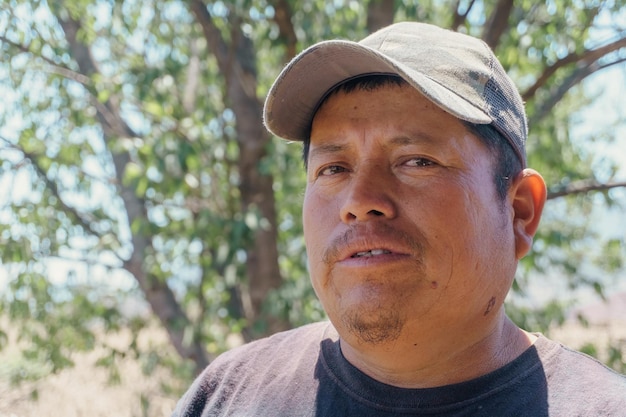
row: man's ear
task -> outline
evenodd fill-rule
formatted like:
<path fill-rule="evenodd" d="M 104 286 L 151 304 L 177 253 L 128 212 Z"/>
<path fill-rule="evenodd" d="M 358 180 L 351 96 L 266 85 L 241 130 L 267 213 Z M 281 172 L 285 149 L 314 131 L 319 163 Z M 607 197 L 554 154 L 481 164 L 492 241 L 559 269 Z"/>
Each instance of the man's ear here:
<path fill-rule="evenodd" d="M 536 171 L 532 169 L 524 169 L 515 180 L 510 189 L 514 214 L 513 225 L 515 237 L 516 256 L 519 260 L 528 253 L 532 245 L 533 239 L 538 227 L 546 198 L 547 191 L 545 183 L 541 175 Z"/>

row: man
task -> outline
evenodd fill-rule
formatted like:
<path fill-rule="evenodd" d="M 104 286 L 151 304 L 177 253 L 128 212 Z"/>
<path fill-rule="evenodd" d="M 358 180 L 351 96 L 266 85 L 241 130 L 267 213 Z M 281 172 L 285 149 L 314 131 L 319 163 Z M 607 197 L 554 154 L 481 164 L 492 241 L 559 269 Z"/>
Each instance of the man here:
<path fill-rule="evenodd" d="M 174 416 L 381 416 L 404 415 L 455 416 L 626 416 L 626 379 L 591 358 L 568 349 L 540 335 L 523 332 L 508 319 L 502 305 L 513 281 L 517 263 L 530 249 L 546 197 L 545 183 L 538 173 L 526 167 L 525 148 L 527 129 L 523 104 L 516 89 L 489 48 L 477 39 L 425 24 L 399 23 L 378 31 L 360 42 L 324 41 L 304 51 L 284 69 L 269 92 L 265 109 L 265 123 L 271 132 L 286 139 L 303 141 L 307 180 L 303 211 L 304 231 L 312 284 L 331 322 L 308 325 L 236 348 L 215 360 L 180 401 Z"/>

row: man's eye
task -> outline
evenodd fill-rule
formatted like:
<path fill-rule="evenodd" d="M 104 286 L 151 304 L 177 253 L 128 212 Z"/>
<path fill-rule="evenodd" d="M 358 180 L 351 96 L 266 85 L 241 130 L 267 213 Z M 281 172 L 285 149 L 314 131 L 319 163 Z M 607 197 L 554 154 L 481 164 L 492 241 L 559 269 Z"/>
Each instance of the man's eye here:
<path fill-rule="evenodd" d="M 425 158 L 419 157 L 415 157 L 417 158 L 413 158 L 406 161 L 405 164 L 412 167 L 426 167 L 435 165 L 435 164 L 432 160 Z"/>
<path fill-rule="evenodd" d="M 341 166 L 337 165 L 330 165 L 320 170 L 318 176 L 330 176 L 345 171 L 345 168 Z"/>

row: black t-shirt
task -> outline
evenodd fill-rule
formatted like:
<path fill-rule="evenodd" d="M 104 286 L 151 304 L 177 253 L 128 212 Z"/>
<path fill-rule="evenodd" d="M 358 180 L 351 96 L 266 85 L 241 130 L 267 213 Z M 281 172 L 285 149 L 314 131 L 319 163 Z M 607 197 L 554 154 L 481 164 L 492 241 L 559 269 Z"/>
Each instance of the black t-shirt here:
<path fill-rule="evenodd" d="M 342 355 L 336 331 L 330 323 L 316 323 L 259 340 L 230 351 L 220 356 L 201 374 L 178 404 L 173 416 L 318 416 L 428 416 L 432 417 L 455 416 L 568 416 L 626 416 L 626 377 L 616 373 L 589 356 L 571 350 L 540 335 L 534 345 L 512 362 L 493 372 L 470 381 L 441 387 L 424 389 L 408 389 L 391 386 L 372 379 L 350 364 Z"/>

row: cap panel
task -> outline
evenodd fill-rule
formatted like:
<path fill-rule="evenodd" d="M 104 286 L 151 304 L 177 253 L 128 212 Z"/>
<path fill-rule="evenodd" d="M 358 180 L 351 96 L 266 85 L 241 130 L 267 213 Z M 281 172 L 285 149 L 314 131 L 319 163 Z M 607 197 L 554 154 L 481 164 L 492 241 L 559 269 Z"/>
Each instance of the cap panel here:
<path fill-rule="evenodd" d="M 393 68 L 375 52 L 366 49 L 353 42 L 345 41 L 326 41 L 306 49 L 291 62 L 281 73 L 270 90 L 266 99 L 264 119 L 267 128 L 273 133 L 286 139 L 302 141 L 307 138 L 311 122 L 318 105 L 325 95 L 337 85 L 356 76 L 367 73 L 388 73 L 393 72 Z"/>
<path fill-rule="evenodd" d="M 405 67 L 412 68 L 437 82 L 480 109 L 484 111 L 486 107 L 483 94 L 485 86 L 492 74 L 489 56 L 485 54 L 483 43 L 479 40 L 447 30 L 428 25 L 405 23 L 400 23 L 365 38 L 360 44 L 377 50 L 392 59 L 402 63 Z M 423 30 L 426 25 L 429 30 Z"/>

